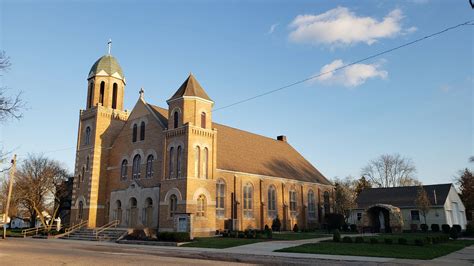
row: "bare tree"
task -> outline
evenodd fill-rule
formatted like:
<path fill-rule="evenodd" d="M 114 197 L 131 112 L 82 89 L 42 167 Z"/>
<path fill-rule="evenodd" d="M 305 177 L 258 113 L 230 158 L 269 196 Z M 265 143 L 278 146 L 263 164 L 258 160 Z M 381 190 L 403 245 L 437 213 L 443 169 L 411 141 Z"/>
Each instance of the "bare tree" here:
<path fill-rule="evenodd" d="M 344 215 L 345 220 L 347 220 L 350 214 L 351 209 L 355 208 L 355 200 L 356 196 L 355 189 L 355 185 L 356 181 L 350 176 L 344 179 L 334 178 L 335 190 L 335 212 Z"/>
<path fill-rule="evenodd" d="M 374 187 L 392 187 L 416 185 L 422 184 L 415 178 L 416 168 L 411 159 L 402 157 L 398 154 L 384 154 L 376 159 L 372 160 L 361 170 L 361 174 L 367 178 Z"/>
<path fill-rule="evenodd" d="M 23 116 L 21 111 L 25 108 L 25 103 L 21 97 L 22 93 L 20 92 L 14 96 L 10 96 L 6 94 L 7 88 L 5 87 L 0 87 L 0 122 L 4 122 L 10 118 L 19 119 Z M 9 69 L 11 65 L 10 58 L 6 55 L 4 51 L 0 51 L 0 75 Z"/>
<path fill-rule="evenodd" d="M 421 212 L 424 218 L 424 223 L 427 224 L 426 217 L 431 205 L 430 201 L 426 192 L 422 185 L 420 185 L 417 192 L 417 196 L 415 202 L 415 203 L 417 207 Z"/>
<path fill-rule="evenodd" d="M 63 187 L 62 184 L 68 175 L 66 169 L 62 167 L 60 163 L 43 156 L 43 155 L 30 155 L 23 162 L 19 168 L 16 176 L 14 190 L 14 198 L 19 202 L 21 206 L 28 210 L 30 216 L 31 226 L 34 226 L 36 222 L 36 217 L 38 217 L 43 225 L 47 230 L 51 229 L 52 223 L 47 224 L 45 217 L 43 212 L 47 212 L 52 213 L 51 219 L 54 219 L 58 210 L 60 197 L 61 194 L 59 190 Z"/>

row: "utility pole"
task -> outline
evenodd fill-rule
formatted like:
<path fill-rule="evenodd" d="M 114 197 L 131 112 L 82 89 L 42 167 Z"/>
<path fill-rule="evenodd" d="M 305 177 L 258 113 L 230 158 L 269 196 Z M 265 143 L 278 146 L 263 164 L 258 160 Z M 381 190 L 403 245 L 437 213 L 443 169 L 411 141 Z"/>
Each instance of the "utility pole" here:
<path fill-rule="evenodd" d="M 3 235 L 3 239 L 6 239 L 6 225 L 8 220 L 9 210 L 10 201 L 12 190 L 15 172 L 16 172 L 16 153 L 11 161 L 11 165 L 12 163 L 9 173 L 9 183 L 7 200 L 5 209 L 4 218 Z"/>

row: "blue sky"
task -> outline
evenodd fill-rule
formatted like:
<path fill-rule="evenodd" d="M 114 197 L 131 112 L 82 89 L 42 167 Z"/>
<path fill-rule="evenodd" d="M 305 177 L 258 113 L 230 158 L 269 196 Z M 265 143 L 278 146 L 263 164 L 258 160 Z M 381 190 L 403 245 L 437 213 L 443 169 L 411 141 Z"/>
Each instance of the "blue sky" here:
<path fill-rule="evenodd" d="M 105 53 L 107 40 L 113 39 L 112 54 L 118 58 L 127 79 L 125 106 L 130 110 L 138 98 L 138 90 L 143 86 L 147 102 L 162 106 L 186 78 L 189 72 L 193 72 L 218 108 L 356 60 L 474 18 L 467 1 L 445 1 L 423 0 L 401 1 L 223 1 L 63 1 L 12 1 L 0 0 L 0 48 L 10 56 L 13 66 L 1 79 L 1 84 L 12 88 L 11 93 L 22 89 L 29 108 L 21 120 L 2 125 L 0 136 L 4 148 L 23 155 L 29 152 L 41 152 L 64 163 L 73 171 L 79 110 L 85 108 L 87 74 L 94 61 Z M 355 67 L 214 113 L 214 121 L 267 136 L 288 135 L 288 141 L 329 178 L 359 175 L 361 168 L 382 153 L 397 153 L 412 158 L 418 170 L 417 177 L 425 183 L 451 182 L 458 170 L 469 166 L 468 157 L 474 154 L 473 119 L 474 55 L 473 26 L 465 26 L 436 37 L 366 62 Z"/>

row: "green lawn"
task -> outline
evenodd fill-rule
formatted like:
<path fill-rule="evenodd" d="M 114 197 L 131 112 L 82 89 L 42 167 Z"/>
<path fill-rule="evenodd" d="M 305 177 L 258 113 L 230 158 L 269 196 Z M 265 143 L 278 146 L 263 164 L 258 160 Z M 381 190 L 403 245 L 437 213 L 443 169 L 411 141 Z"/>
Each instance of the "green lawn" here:
<path fill-rule="evenodd" d="M 317 233 L 310 232 L 304 233 L 290 233 L 284 232 L 286 233 L 273 233 L 273 239 L 271 240 L 296 240 L 309 239 L 316 238 L 331 237 L 333 236 L 329 234 Z"/>
<path fill-rule="evenodd" d="M 343 243 L 325 242 L 313 244 L 305 244 L 300 246 L 282 249 L 276 252 L 280 252 L 309 253 L 318 254 L 345 255 L 361 256 L 384 257 L 428 260 L 448 254 L 474 244 L 474 240 L 459 240 L 455 241 L 451 240 L 446 243 L 422 246 L 402 245 L 394 244 L 390 245 L 384 244 L 374 244 L 362 243 L 358 244 L 354 243 Z"/>
<path fill-rule="evenodd" d="M 256 239 L 234 238 L 212 237 L 209 237 L 205 238 L 196 238 L 190 243 L 182 245 L 182 247 L 192 247 L 209 248 L 213 248 L 220 249 L 232 247 L 249 244 L 265 241 L 267 240 L 262 239 Z"/>

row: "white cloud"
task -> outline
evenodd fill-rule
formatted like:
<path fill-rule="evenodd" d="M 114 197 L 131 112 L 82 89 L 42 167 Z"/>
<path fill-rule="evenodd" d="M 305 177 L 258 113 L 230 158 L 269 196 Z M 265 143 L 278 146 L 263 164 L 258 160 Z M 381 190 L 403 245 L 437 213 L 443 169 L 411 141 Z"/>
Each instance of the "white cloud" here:
<path fill-rule="evenodd" d="M 388 75 L 387 71 L 381 69 L 381 63 L 367 64 L 355 64 L 340 70 L 334 72 L 330 72 L 341 67 L 346 64 L 340 59 L 338 59 L 322 67 L 318 74 L 327 73 L 313 80 L 328 85 L 342 85 L 348 87 L 355 87 L 364 84 L 368 79 L 379 78 L 385 79 Z"/>
<path fill-rule="evenodd" d="M 289 26 L 292 30 L 289 35 L 289 39 L 294 42 L 301 43 L 336 45 L 348 45 L 362 42 L 371 45 L 379 39 L 393 37 L 403 33 L 409 33 L 415 31 L 416 27 L 412 27 L 406 30 L 402 29 L 401 22 L 403 17 L 401 9 L 394 9 L 384 17 L 381 22 L 376 19 L 371 17 L 358 17 L 355 13 L 344 7 L 339 7 L 317 15 L 299 15 L 293 20 Z"/>
<path fill-rule="evenodd" d="M 268 30 L 267 34 L 271 34 L 275 31 L 276 27 L 280 24 L 278 23 L 274 23 L 276 24 L 272 24 L 270 27 L 269 32 Z"/>

